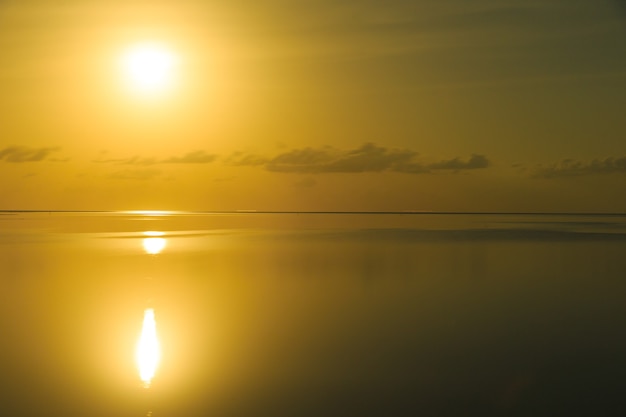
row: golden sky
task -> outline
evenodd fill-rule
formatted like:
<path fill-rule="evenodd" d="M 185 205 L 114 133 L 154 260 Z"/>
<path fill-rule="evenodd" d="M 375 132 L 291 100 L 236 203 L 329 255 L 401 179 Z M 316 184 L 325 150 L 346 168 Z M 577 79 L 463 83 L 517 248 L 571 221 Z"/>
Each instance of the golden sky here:
<path fill-rule="evenodd" d="M 317 210 L 570 211 L 623 212 L 626 207 L 626 8 L 621 0 L 465 0 L 171 1 L 69 1 L 23 0 L 0 2 L 0 209 Z M 148 44 L 171 57 L 164 84 L 144 88 L 128 78 L 128 53 Z M 148 60 L 151 70 L 162 64 Z"/>

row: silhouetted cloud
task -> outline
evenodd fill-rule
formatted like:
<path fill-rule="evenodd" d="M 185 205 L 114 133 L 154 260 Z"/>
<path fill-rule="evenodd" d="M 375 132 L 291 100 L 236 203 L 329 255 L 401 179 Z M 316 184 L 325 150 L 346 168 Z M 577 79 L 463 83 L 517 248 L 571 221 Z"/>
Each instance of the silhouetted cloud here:
<path fill-rule="evenodd" d="M 407 164 L 415 156 L 416 152 L 403 149 L 388 149 L 371 143 L 367 143 L 356 149 L 345 151 L 336 151 L 331 148 L 314 149 L 310 148 L 298 149 L 276 156 L 265 166 L 269 171 L 280 172 L 324 173 L 345 173 L 378 172 L 386 170 L 393 170 L 394 165 Z"/>
<path fill-rule="evenodd" d="M 122 164 L 146 166 L 151 165 L 158 163 L 158 161 L 153 158 L 142 158 L 135 156 L 131 158 L 130 158 L 125 161 L 121 162 Z"/>
<path fill-rule="evenodd" d="M 324 171 L 324 167 L 334 160 L 333 151 L 329 148 L 316 149 L 308 147 L 301 149 L 295 149 L 279 155 L 273 158 L 267 162 L 266 167 L 269 171 L 286 172 L 317 172 Z"/>
<path fill-rule="evenodd" d="M 569 159 L 565 159 L 560 162 L 547 166 L 541 166 L 536 169 L 532 176 L 536 178 L 575 177 L 573 176 L 594 175 L 621 174 L 626 173 L 626 156 L 615 158 L 611 157 L 604 159 L 595 159 L 588 162 Z"/>
<path fill-rule="evenodd" d="M 257 166 L 264 165 L 270 160 L 267 158 L 259 155 L 246 153 L 242 152 L 235 152 L 223 160 L 228 164 L 238 166 Z"/>
<path fill-rule="evenodd" d="M 474 154 L 467 159 L 457 157 L 432 163 L 427 163 L 417 160 L 418 152 L 405 148 L 390 148 L 371 143 L 365 143 L 353 149 L 342 150 L 330 146 L 297 148 L 285 151 L 274 156 L 266 156 L 253 153 L 237 152 L 222 158 L 223 163 L 233 166 L 261 167 L 270 172 L 283 173 L 317 174 L 328 173 L 354 173 L 393 172 L 411 174 L 424 174 L 439 171 L 457 171 L 480 169 L 489 167 L 490 163 L 485 155 Z M 164 159 L 149 158 L 134 156 L 127 158 L 99 159 L 92 161 L 98 163 L 121 165 L 146 166 L 161 164 L 208 164 L 217 160 L 219 156 L 200 150 L 196 150 L 185 154 Z"/>
<path fill-rule="evenodd" d="M 160 161 L 162 163 L 169 163 L 192 164 L 204 164 L 213 162 L 217 157 L 216 155 L 208 154 L 204 151 L 200 150 L 196 151 L 190 152 L 181 157 L 174 157 L 170 158 Z"/>
<path fill-rule="evenodd" d="M 193 151 L 179 157 L 172 157 L 160 160 L 153 158 L 148 158 L 136 156 L 125 158 L 99 159 L 92 161 L 98 163 L 125 165 L 144 166 L 159 164 L 204 164 L 213 162 L 218 157 L 215 155 L 209 154 L 201 150 Z"/>
<path fill-rule="evenodd" d="M 450 160 L 444 160 L 436 163 L 426 164 L 416 160 L 418 154 L 416 151 L 404 148 L 388 148 L 371 143 L 366 143 L 352 150 L 340 150 L 330 147 L 313 148 L 309 147 L 291 150 L 273 157 L 269 158 L 252 154 L 235 154 L 227 159 L 231 164 L 245 166 L 256 166 L 263 165 L 268 171 L 287 173 L 307 173 L 311 174 L 330 173 L 394 172 L 416 174 L 428 173 L 437 170 L 452 170 L 457 171 L 484 168 L 489 167 L 489 162 L 484 155 L 472 155 L 467 161 L 457 157 Z"/>
<path fill-rule="evenodd" d="M 50 154 L 59 150 L 59 147 L 49 147 L 33 148 L 25 146 L 10 146 L 0 150 L 0 160 L 7 162 L 13 163 L 36 162 L 46 160 Z"/>
<path fill-rule="evenodd" d="M 449 160 L 445 160 L 429 165 L 429 168 L 433 169 L 452 170 L 468 170 L 486 168 L 488 167 L 490 163 L 488 159 L 483 155 L 473 154 L 469 159 L 465 161 L 457 157 Z"/>
<path fill-rule="evenodd" d="M 153 158 L 144 158 L 137 156 L 132 156 L 134 157 L 124 158 L 98 159 L 92 162 L 99 163 L 111 164 L 130 165 L 135 165 L 144 166 L 153 165 L 160 162 Z"/>

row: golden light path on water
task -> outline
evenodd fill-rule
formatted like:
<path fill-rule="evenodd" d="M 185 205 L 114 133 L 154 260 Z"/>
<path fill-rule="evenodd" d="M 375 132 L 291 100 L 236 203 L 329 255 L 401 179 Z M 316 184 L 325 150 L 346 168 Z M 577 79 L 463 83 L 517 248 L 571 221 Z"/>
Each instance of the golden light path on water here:
<path fill-rule="evenodd" d="M 145 388 L 149 387 L 155 374 L 160 361 L 160 345 L 157 336 L 154 309 L 149 308 L 144 311 L 143 324 L 141 334 L 136 349 L 136 361 L 139 372 L 140 379 L 141 379 Z"/>

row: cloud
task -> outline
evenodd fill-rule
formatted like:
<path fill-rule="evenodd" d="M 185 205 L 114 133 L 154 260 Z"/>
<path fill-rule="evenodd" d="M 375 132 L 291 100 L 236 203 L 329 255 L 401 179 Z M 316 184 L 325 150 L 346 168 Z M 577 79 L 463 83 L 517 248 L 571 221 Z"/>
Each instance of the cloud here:
<path fill-rule="evenodd" d="M 153 158 L 141 158 L 137 156 L 135 156 L 127 159 L 118 163 L 121 163 L 119 164 L 136 165 L 145 166 L 152 165 L 158 163 L 158 161 Z"/>
<path fill-rule="evenodd" d="M 416 152 L 404 149 L 390 149 L 370 143 L 366 143 L 356 149 L 345 151 L 338 151 L 328 147 L 319 149 L 309 148 L 297 149 L 278 155 L 268 162 L 266 167 L 269 171 L 278 172 L 319 173 L 347 173 L 378 172 L 388 170 L 393 170 L 394 166 L 410 163 L 411 159 L 416 156 Z"/>
<path fill-rule="evenodd" d="M 205 151 L 200 150 L 196 151 L 190 152 L 181 157 L 174 157 L 170 158 L 160 161 L 161 163 L 194 164 L 204 164 L 213 162 L 216 158 L 216 155 L 208 154 Z"/>
<path fill-rule="evenodd" d="M 99 163 L 111 164 L 130 165 L 135 165 L 144 166 L 153 165 L 159 162 L 153 158 L 144 158 L 136 156 L 132 156 L 134 157 L 124 158 L 100 159 L 95 160 L 92 162 Z"/>
<path fill-rule="evenodd" d="M 213 162 L 217 157 L 216 155 L 208 154 L 205 151 L 199 150 L 197 151 L 193 151 L 179 157 L 172 157 L 160 160 L 153 158 L 148 158 L 136 156 L 125 158 L 103 159 L 99 159 L 92 161 L 98 163 L 102 163 L 123 165 L 146 166 L 160 164 L 204 164 Z"/>
<path fill-rule="evenodd" d="M 463 160 L 459 157 L 430 164 L 426 164 L 417 160 L 418 153 L 413 150 L 404 148 L 394 149 L 381 146 L 371 143 L 365 143 L 359 147 L 349 150 L 340 150 L 330 147 L 313 148 L 309 147 L 291 150 L 270 158 L 251 154 L 237 154 L 228 158 L 231 164 L 243 166 L 263 166 L 267 171 L 282 173 L 302 173 L 306 174 L 339 173 L 392 172 L 415 174 L 431 173 L 438 170 L 452 170 L 456 171 L 486 168 L 490 165 L 488 159 L 483 155 L 473 155 L 467 160 Z"/>
<path fill-rule="evenodd" d="M 487 168 L 490 164 L 489 160 L 483 155 L 474 154 L 466 161 L 464 161 L 458 157 L 450 160 L 445 160 L 429 165 L 429 168 L 433 169 L 450 170 L 469 170 L 476 169 Z"/>
<path fill-rule="evenodd" d="M 266 156 L 252 153 L 236 152 L 221 159 L 226 165 L 237 166 L 260 167 L 268 171 L 278 173 L 317 174 L 328 173 L 358 173 L 391 172 L 410 174 L 424 174 L 439 171 L 458 171 L 488 168 L 491 164 L 485 155 L 474 154 L 467 159 L 457 157 L 432 163 L 427 163 L 417 160 L 418 152 L 407 148 L 390 148 L 371 143 L 365 143 L 353 149 L 339 149 L 329 146 L 296 148 L 271 156 Z M 198 150 L 179 156 L 162 159 L 149 158 L 134 156 L 129 158 L 107 159 L 98 159 L 93 162 L 118 165 L 149 166 L 159 164 L 208 164 L 217 160 L 219 156 Z"/>
<path fill-rule="evenodd" d="M 615 158 L 611 157 L 603 159 L 596 159 L 587 162 L 570 159 L 565 159 L 557 163 L 546 166 L 541 166 L 536 169 L 532 176 L 536 178 L 546 178 L 569 177 L 592 175 L 622 174 L 626 173 L 626 156 Z"/>
<path fill-rule="evenodd" d="M 316 172 L 323 171 L 324 166 L 333 161 L 333 157 L 329 149 L 315 149 L 307 147 L 302 149 L 295 149 L 279 155 L 273 158 L 267 162 L 266 167 L 269 171 L 280 172 Z"/>
<path fill-rule="evenodd" d="M 269 160 L 268 158 L 261 156 L 253 154 L 245 154 L 241 152 L 237 152 L 227 158 L 226 157 L 226 162 L 233 165 L 240 166 L 256 166 L 265 165 Z"/>
<path fill-rule="evenodd" d="M 50 154 L 59 150 L 59 147 L 52 147 L 32 148 L 24 146 L 10 146 L 0 150 L 0 160 L 7 162 L 14 163 L 37 162 L 46 160 Z"/>
<path fill-rule="evenodd" d="M 157 178 L 161 175 L 161 171 L 157 169 L 127 169 L 115 172 L 107 177 L 113 179 L 126 180 L 138 180 L 143 181 Z"/>

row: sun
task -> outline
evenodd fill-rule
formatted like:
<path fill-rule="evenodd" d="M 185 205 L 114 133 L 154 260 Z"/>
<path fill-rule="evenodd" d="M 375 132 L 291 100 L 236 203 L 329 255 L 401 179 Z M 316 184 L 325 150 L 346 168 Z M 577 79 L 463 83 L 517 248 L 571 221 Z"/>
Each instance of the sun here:
<path fill-rule="evenodd" d="M 152 93 L 161 92 L 170 88 L 175 80 L 175 71 L 179 60 L 177 55 L 169 48 L 165 45 L 154 42 L 144 42 L 129 47 L 122 56 L 121 63 L 122 72 L 125 80 L 129 87 L 134 90 L 145 93 Z"/>

